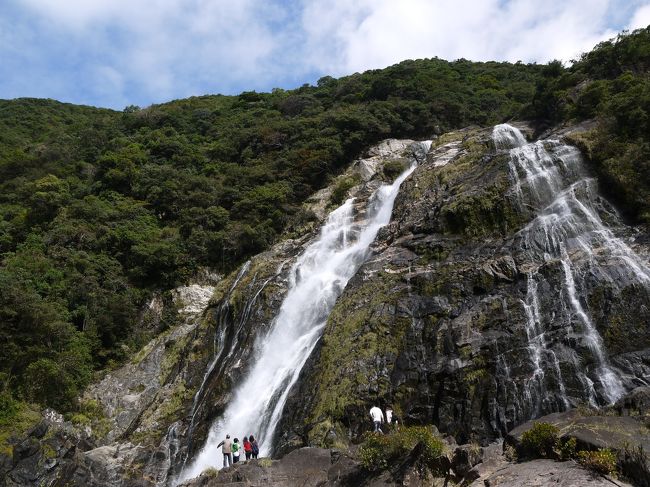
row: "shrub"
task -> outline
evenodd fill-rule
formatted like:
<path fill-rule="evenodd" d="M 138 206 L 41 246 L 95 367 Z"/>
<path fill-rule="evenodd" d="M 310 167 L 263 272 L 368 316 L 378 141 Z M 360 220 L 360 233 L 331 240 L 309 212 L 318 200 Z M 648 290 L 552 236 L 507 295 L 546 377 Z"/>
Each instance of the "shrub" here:
<path fill-rule="evenodd" d="M 518 455 L 517 451 L 515 447 L 511 445 L 506 445 L 504 448 L 504 455 L 508 461 L 513 462 L 517 462 L 518 460 Z"/>
<path fill-rule="evenodd" d="M 218 474 L 218 469 L 217 469 L 213 467 L 209 467 L 203 471 L 201 475 L 211 479 L 216 478 Z"/>
<path fill-rule="evenodd" d="M 390 159 L 384 164 L 382 169 L 384 175 L 387 180 L 392 181 L 395 179 L 403 172 L 407 169 L 407 165 L 406 161 L 398 159 Z"/>
<path fill-rule="evenodd" d="M 558 439 L 556 446 L 556 454 L 560 460 L 568 460 L 576 457 L 576 451 L 577 443 L 576 438 L 573 437 L 568 439 Z"/>
<path fill-rule="evenodd" d="M 389 461 L 395 452 L 393 442 L 390 441 L 391 437 L 377 433 L 369 432 L 364 435 L 363 442 L 359 450 L 361 461 L 364 467 L 372 471 L 377 470 L 381 470 L 387 467 Z"/>
<path fill-rule="evenodd" d="M 10 421 L 14 416 L 18 410 L 18 403 L 13 398 L 9 392 L 5 391 L 0 392 L 0 424 L 2 424 L 6 421 Z"/>
<path fill-rule="evenodd" d="M 606 448 L 604 449 L 600 449 L 596 451 L 579 451 L 578 456 L 579 462 L 586 468 L 595 472 L 606 475 L 609 474 L 616 474 L 616 469 L 617 459 L 615 453 L 611 450 Z"/>
<path fill-rule="evenodd" d="M 647 454 L 642 445 L 636 445 L 624 444 L 622 451 L 620 452 L 619 461 L 620 473 L 630 480 L 635 481 L 641 486 L 646 486 L 650 485 L 650 456 Z"/>
<path fill-rule="evenodd" d="M 343 203 L 346 196 L 349 190 L 358 183 L 358 179 L 351 177 L 344 177 L 338 181 L 333 189 L 330 198 L 330 202 L 334 205 L 339 205 Z"/>
<path fill-rule="evenodd" d="M 532 428 L 523 433 L 521 443 L 522 448 L 525 455 L 535 458 L 539 457 L 544 458 L 554 457 L 555 453 L 554 449 L 558 441 L 558 437 L 559 429 L 555 426 L 549 423 L 541 422 L 535 422 Z"/>
<path fill-rule="evenodd" d="M 385 469 L 389 464 L 411 452 L 419 443 L 422 447 L 422 457 L 426 465 L 434 470 L 438 468 L 437 460 L 442 455 L 444 448 L 441 439 L 435 436 L 430 428 L 425 426 L 413 426 L 409 427 L 403 427 L 398 431 L 389 435 L 384 435 L 376 433 L 366 433 L 359 451 L 362 465 L 369 470 L 374 471 Z"/>

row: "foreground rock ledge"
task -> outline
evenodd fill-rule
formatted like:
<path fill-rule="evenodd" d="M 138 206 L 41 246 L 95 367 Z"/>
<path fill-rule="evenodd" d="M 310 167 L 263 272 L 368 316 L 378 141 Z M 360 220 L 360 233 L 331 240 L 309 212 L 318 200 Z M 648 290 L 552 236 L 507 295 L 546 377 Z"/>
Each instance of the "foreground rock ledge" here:
<path fill-rule="evenodd" d="M 432 476 L 431 472 L 419 469 L 412 453 L 401 463 L 386 471 L 370 474 L 362 468 L 358 461 L 337 451 L 318 448 L 301 448 L 288 454 L 279 460 L 260 459 L 241 463 L 218 471 L 210 470 L 178 487 L 255 486 L 347 487 L 412 486 L 441 487 L 455 485 L 470 485 L 474 487 L 519 487 L 527 485 L 538 487 L 614 487 L 631 487 L 628 483 L 595 475 L 574 462 L 558 462 L 551 460 L 535 460 L 518 464 L 508 463 L 501 455 L 488 461 L 485 469 L 480 469 L 482 476 L 471 483 L 453 483 L 445 479 Z"/>

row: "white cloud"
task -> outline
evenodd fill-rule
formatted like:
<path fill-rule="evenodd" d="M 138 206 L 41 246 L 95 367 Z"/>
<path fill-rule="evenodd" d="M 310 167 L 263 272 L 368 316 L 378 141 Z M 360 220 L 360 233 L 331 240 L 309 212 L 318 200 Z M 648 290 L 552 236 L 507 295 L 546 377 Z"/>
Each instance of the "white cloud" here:
<path fill-rule="evenodd" d="M 84 55 L 89 51 L 93 54 L 86 61 L 93 73 L 108 66 L 123 78 L 124 82 L 115 84 L 116 89 L 136 89 L 145 93 L 149 100 L 160 101 L 190 93 L 201 93 L 201 86 L 206 92 L 227 91 L 261 76 L 269 77 L 277 73 L 265 66 L 272 66 L 273 53 L 280 47 L 277 40 L 282 37 L 273 33 L 268 25 L 269 21 L 280 17 L 282 12 L 263 0 L 189 0 L 92 0 L 20 0 L 21 4 L 40 19 L 42 28 L 70 39 L 70 49 Z"/>
<path fill-rule="evenodd" d="M 555 58 L 568 60 L 591 48 L 600 41 L 614 35 L 615 31 L 607 27 L 607 15 L 614 2 L 606 0 L 549 0 L 542 2 L 535 0 L 456 0 L 452 1 L 440 0 L 366 0 L 351 10 L 349 3 L 338 0 L 306 0 L 303 22 L 310 47 L 320 55 L 310 60 L 318 67 L 325 66 L 339 73 L 383 67 L 408 58 L 437 57 L 452 59 L 527 61 L 545 62 Z M 318 47 L 329 44 L 336 49 L 327 51 Z"/>
<path fill-rule="evenodd" d="M 639 28 L 644 28 L 650 26 L 650 5 L 646 5 L 638 9 L 635 13 L 632 19 L 629 24 L 628 29 L 633 30 Z"/>
<path fill-rule="evenodd" d="M 295 86 L 327 74 L 337 76 L 373 68 L 381 68 L 404 60 L 436 56 L 446 59 L 499 60 L 544 62 L 556 58 L 569 60 L 615 34 L 620 26 L 638 27 L 650 24 L 650 0 L 425 0 L 201 0 L 0 0 L 0 79 L 0 89 L 13 96 L 29 85 L 29 95 L 60 97 L 70 101 L 105 104 L 117 107 L 125 101 L 142 105 L 197 94 Z"/>

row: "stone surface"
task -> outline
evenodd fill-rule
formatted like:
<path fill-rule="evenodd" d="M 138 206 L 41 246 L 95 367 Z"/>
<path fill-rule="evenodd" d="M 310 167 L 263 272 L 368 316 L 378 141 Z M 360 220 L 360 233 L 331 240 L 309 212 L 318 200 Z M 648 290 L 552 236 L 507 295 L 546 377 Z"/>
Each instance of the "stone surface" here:
<path fill-rule="evenodd" d="M 472 487 L 520 487 L 524 486 L 533 487 L 613 487 L 617 486 L 624 487 L 631 487 L 631 484 L 618 480 L 598 476 L 584 469 L 574 462 L 558 462 L 551 460 L 535 460 L 529 462 L 514 464 L 508 464 L 485 478 L 481 478 L 472 483 Z"/>
<path fill-rule="evenodd" d="M 572 410 L 567 412 L 549 414 L 534 421 L 526 422 L 510 431 L 506 437 L 505 442 L 518 447 L 523 433 L 531 428 L 535 421 L 553 424 L 559 429 L 559 436 L 566 438 L 576 438 L 578 449 L 595 450 L 601 448 L 607 448 L 615 450 L 621 450 L 626 446 L 640 446 L 646 451 L 650 451 L 650 430 L 647 426 L 639 417 L 606 415 L 593 411 L 588 416 L 579 410 Z"/>
<path fill-rule="evenodd" d="M 329 318 L 321 340 L 302 372 L 301 378 L 289 397 L 280 428 L 280 452 L 299 445 L 332 446 L 357 438 L 370 427 L 367 410 L 375 402 L 391 406 L 406 423 L 433 424 L 462 444 L 474 441 L 484 446 L 528 419 L 594 401 L 605 406 L 606 399 L 579 314 L 568 303 L 565 272 L 561 260 L 537 255 L 534 262 L 525 251 L 521 231 L 534 215 L 517 205 L 511 183 L 508 153 L 494 149 L 490 130 L 470 129 L 436 138 L 425 160 L 405 182 L 396 201 L 391 224 L 379 232 L 372 255 L 346 287 Z M 589 313 L 625 389 L 630 390 L 650 380 L 650 334 L 648 328 L 650 293 L 622 271 L 620 262 L 610 262 L 605 275 L 586 272 L 579 291 L 581 306 Z M 540 358 L 543 375 L 537 375 L 527 331 L 529 274 L 535 273 L 543 335 L 548 351 Z M 622 224 L 606 201 L 597 197 L 596 208 L 621 240 L 636 246 L 642 256 L 647 250 L 636 230 Z M 588 268 L 588 255 L 571 257 Z M 589 380 L 595 384 L 591 398 Z"/>
<path fill-rule="evenodd" d="M 650 414 L 650 410 L 645 403 L 647 388 L 637 388 L 613 406 L 600 411 L 592 410 L 575 410 L 547 415 L 538 419 L 538 421 L 552 424 L 558 428 L 560 439 L 576 438 L 576 450 L 595 450 L 607 448 L 613 451 L 617 457 L 617 469 L 626 478 L 639 487 L 650 487 L 650 432 L 647 421 Z M 506 436 L 505 443 L 512 446 L 519 451 L 521 456 L 525 453 L 521 447 L 521 440 L 523 433 L 532 427 L 535 422 L 529 421 L 515 428 Z M 620 409 L 620 404 L 634 405 L 634 416 L 615 416 L 617 411 L 625 413 L 628 409 Z"/>
<path fill-rule="evenodd" d="M 247 486 L 288 486 L 292 485 L 308 487 L 314 487 L 324 485 L 328 480 L 328 471 L 331 466 L 331 454 L 329 450 L 313 448 L 303 448 L 292 452 L 279 461 L 265 459 L 242 462 L 218 471 L 215 475 L 211 474 L 205 474 L 197 479 L 180 485 L 190 487 L 232 486 L 236 485 Z"/>

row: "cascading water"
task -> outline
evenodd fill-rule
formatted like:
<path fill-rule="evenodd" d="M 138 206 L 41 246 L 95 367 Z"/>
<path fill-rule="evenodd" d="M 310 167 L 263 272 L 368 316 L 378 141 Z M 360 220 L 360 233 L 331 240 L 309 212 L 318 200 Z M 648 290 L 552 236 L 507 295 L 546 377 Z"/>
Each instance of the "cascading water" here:
<path fill-rule="evenodd" d="M 414 169 L 414 165 L 398 177 L 392 185 L 381 186 L 370 199 L 365 220 L 355 223 L 353 200 L 351 199 L 331 213 L 319 236 L 297 259 L 290 272 L 289 289 L 268 334 L 257 343 L 253 365 L 247 376 L 233 394 L 233 399 L 222 416 L 211 428 L 205 446 L 191 465 L 181 473 L 180 481 L 197 476 L 207 467 L 214 466 L 222 460 L 216 444 L 228 434 L 239 438 L 253 434 L 258 439 L 261 455 L 268 455 L 272 450 L 274 434 L 290 391 L 318 340 L 336 300 L 350 279 L 369 255 L 369 248 L 380 228 L 390 221 L 394 201 L 401 184 Z M 422 149 L 428 150 L 430 143 L 422 142 Z"/>
<path fill-rule="evenodd" d="M 528 269 L 526 300 L 521 300 L 525 313 L 529 355 L 532 371 L 531 377 L 524 382 L 524 397 L 527 402 L 528 416 L 535 416 L 541 412 L 565 409 L 569 406 L 567 390 L 555 349 L 566 347 L 556 338 L 554 342 L 547 340 L 547 333 L 560 322 L 567 324 L 565 336 L 576 333 L 580 342 L 574 348 L 587 349 L 595 366 L 589 369 L 584 362 L 584 355 L 575 350 L 563 350 L 563 357 L 571 356 L 571 367 L 582 385 L 582 397 L 594 405 L 615 402 L 624 392 L 620 374 L 609 362 L 602 340 L 581 297 L 587 290 L 587 275 L 617 287 L 623 271 L 626 280 L 647 286 L 650 282 L 650 268 L 602 222 L 596 207 L 595 181 L 588 176 L 578 150 L 552 139 L 528 144 L 519 130 L 505 123 L 494 127 L 493 138 L 497 149 L 508 149 L 510 157 L 509 166 L 513 184 L 513 193 L 522 212 L 532 212 L 535 219 L 517 234 L 526 262 L 521 266 Z M 558 265 L 563 277 L 558 295 L 545 301 L 553 303 L 549 309 L 543 310 L 540 302 L 545 296 L 538 290 L 540 283 L 547 283 L 541 269 L 554 263 Z M 556 292 L 548 284 L 547 293 Z"/>

